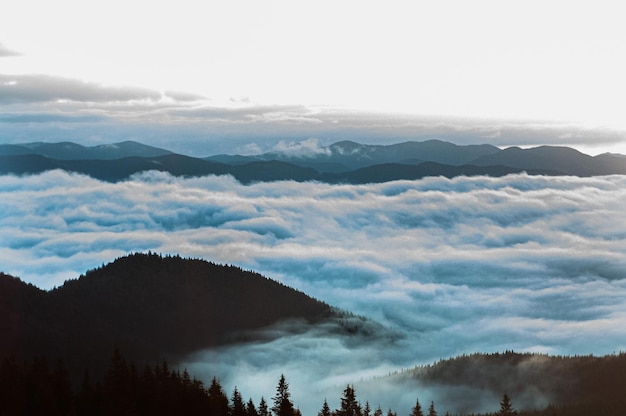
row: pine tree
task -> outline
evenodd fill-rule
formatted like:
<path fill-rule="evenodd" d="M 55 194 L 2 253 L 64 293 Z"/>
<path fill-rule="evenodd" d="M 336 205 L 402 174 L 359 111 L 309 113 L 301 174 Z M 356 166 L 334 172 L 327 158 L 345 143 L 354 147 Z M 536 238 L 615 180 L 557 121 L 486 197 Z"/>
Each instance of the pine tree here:
<path fill-rule="evenodd" d="M 422 411 L 421 406 L 418 399 L 416 399 L 416 403 L 411 412 L 410 416 L 424 416 Z"/>
<path fill-rule="evenodd" d="M 228 398 L 223 391 L 222 387 L 217 378 L 213 378 L 212 382 L 208 389 L 208 407 L 209 405 L 208 414 L 210 416 L 228 416 L 229 412 L 229 405 Z"/>
<path fill-rule="evenodd" d="M 341 408 L 336 410 L 335 414 L 338 416 L 362 416 L 362 410 L 359 403 L 356 399 L 356 395 L 355 390 L 353 386 L 347 385 L 344 391 L 344 395 L 341 399 Z"/>
<path fill-rule="evenodd" d="M 246 409 L 241 395 L 236 386 L 232 395 L 231 401 L 230 412 L 230 416 L 246 416 Z"/>
<path fill-rule="evenodd" d="M 270 413 L 268 408 L 267 403 L 264 398 L 265 397 L 261 397 L 259 404 L 258 411 L 258 415 L 261 416 L 270 416 Z"/>
<path fill-rule="evenodd" d="M 434 403 L 432 400 L 428 411 L 428 416 L 437 416 L 437 413 L 435 409 Z"/>
<path fill-rule="evenodd" d="M 295 416 L 296 412 L 293 404 L 290 398 L 289 386 L 283 374 L 282 373 L 279 382 L 277 386 L 277 390 L 276 394 L 273 399 L 273 405 L 272 410 L 275 416 Z"/>
<path fill-rule="evenodd" d="M 258 413 L 253 401 L 252 398 L 250 398 L 246 406 L 246 415 L 249 416 L 259 416 L 259 413 Z"/>
<path fill-rule="evenodd" d="M 377 408 L 374 412 L 373 416 L 382 416 L 383 414 L 383 412 L 379 404 Z"/>
<path fill-rule="evenodd" d="M 321 410 L 318 412 L 318 416 L 332 416 L 332 414 L 326 399 L 325 399 Z"/>
<path fill-rule="evenodd" d="M 363 409 L 363 416 L 371 416 L 371 409 L 368 401 L 367 400 Z"/>
<path fill-rule="evenodd" d="M 517 411 L 513 409 L 510 399 L 506 393 L 505 393 L 501 402 L 500 403 L 500 411 L 498 412 L 498 416 L 512 416 L 517 415 Z"/>

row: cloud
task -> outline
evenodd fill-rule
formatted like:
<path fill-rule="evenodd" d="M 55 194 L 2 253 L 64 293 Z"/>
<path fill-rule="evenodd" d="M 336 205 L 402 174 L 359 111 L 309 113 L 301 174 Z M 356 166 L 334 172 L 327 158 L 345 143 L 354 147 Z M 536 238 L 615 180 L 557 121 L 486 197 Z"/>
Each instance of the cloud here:
<path fill-rule="evenodd" d="M 206 100 L 206 97 L 200 95 L 187 92 L 175 91 L 164 91 L 164 95 L 176 101 L 197 101 Z"/>
<path fill-rule="evenodd" d="M 10 49 L 1 43 L 0 44 L 0 58 L 5 57 L 20 56 L 21 54 Z"/>
<path fill-rule="evenodd" d="M 319 139 L 315 138 L 310 138 L 303 141 L 295 142 L 287 142 L 282 140 L 274 146 L 273 150 L 286 156 L 299 158 L 308 157 L 313 157 L 317 155 L 330 155 L 331 152 L 329 148 L 320 146 Z"/>
<path fill-rule="evenodd" d="M 385 372 L 464 353 L 502 351 L 507 349 L 564 354 L 602 354 L 626 349 L 626 306 L 623 301 L 626 291 L 626 176 L 612 176 L 587 178 L 529 176 L 436 178 L 365 185 L 281 182 L 243 186 L 230 177 L 175 178 L 161 172 L 142 173 L 123 183 L 105 183 L 83 176 L 54 171 L 37 176 L 0 176 L 0 260 L 3 270 L 47 289 L 128 252 L 149 250 L 203 258 L 258 271 L 331 304 L 370 317 L 403 335 L 392 341 L 370 341 L 355 345 L 332 337 L 320 337 L 318 333 L 214 351 L 188 359 L 208 374 L 217 371 L 231 389 L 236 384 L 244 394 L 256 395 L 255 380 L 273 387 L 282 368 L 295 389 L 314 388 L 338 398 L 345 382 L 376 372 Z M 362 399 L 385 406 L 388 400 L 365 391 Z M 399 399 L 408 412 L 416 397 L 409 391 Z M 319 410 L 321 403 L 308 403 L 307 413 Z M 444 393 L 425 391 L 424 400 Z M 281 349 L 280 362 L 272 351 Z"/>
<path fill-rule="evenodd" d="M 26 113 L 22 114 L 0 114 L 0 123 L 6 123 L 23 124 L 30 123 L 92 123 L 104 121 L 105 117 L 93 114 L 82 115 L 78 114 L 67 114 L 45 113 Z"/>
<path fill-rule="evenodd" d="M 155 101 L 161 99 L 161 93 L 152 90 L 133 87 L 110 87 L 91 82 L 87 82 L 69 78 L 45 75 L 8 75 L 0 74 L 0 103 L 32 103 L 68 100 L 78 102 L 112 102 L 138 100 L 146 100 Z"/>

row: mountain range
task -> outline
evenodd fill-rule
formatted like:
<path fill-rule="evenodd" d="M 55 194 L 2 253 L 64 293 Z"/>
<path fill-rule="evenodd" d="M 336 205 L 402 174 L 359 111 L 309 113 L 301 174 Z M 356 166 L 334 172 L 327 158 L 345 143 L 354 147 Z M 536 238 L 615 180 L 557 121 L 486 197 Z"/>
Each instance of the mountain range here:
<path fill-rule="evenodd" d="M 85 174 L 105 181 L 118 181 L 126 179 L 135 173 L 152 170 L 163 171 L 178 176 L 231 175 L 244 184 L 278 180 L 317 181 L 329 183 L 375 183 L 403 179 L 418 179 L 429 176 L 442 176 L 447 177 L 484 175 L 493 177 L 524 172 L 533 175 L 567 175 L 584 177 L 599 175 L 626 174 L 626 157 L 615 154 L 604 154 L 592 157 L 569 147 L 542 146 L 526 149 L 515 147 L 501 149 L 488 144 L 462 146 L 439 140 L 430 140 L 422 142 L 408 142 L 389 145 L 368 145 L 347 141 L 341 141 L 309 153 L 273 152 L 253 156 L 233 155 L 217 155 L 201 158 L 187 156 L 132 141 L 88 147 L 69 142 L 55 143 L 35 143 L 16 145 L 0 145 L 0 174 L 34 174 L 56 169 Z"/>

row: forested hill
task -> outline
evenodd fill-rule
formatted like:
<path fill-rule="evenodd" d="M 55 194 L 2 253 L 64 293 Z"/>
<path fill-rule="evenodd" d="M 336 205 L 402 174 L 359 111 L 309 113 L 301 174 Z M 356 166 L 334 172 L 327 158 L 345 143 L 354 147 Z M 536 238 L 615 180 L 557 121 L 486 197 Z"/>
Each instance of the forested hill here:
<path fill-rule="evenodd" d="M 230 266 L 217 265 L 206 261 L 147 254 L 133 254 L 92 271 L 51 291 L 43 291 L 16 278 L 0 274 L 0 356 L 13 356 L 26 359 L 37 356 L 60 357 L 75 371 L 83 371 L 87 362 L 91 368 L 103 367 L 106 363 L 94 363 L 95 357 L 107 357 L 114 348 L 120 348 L 131 358 L 140 362 L 177 357 L 194 351 L 227 343 L 251 340 L 256 331 L 285 320 L 297 320 L 308 325 L 339 317 L 339 313 L 328 305 L 261 275 Z"/>
<path fill-rule="evenodd" d="M 504 392 L 512 397 L 517 409 L 522 410 L 520 416 L 543 416 L 564 415 L 568 416 L 591 415 L 626 415 L 626 353 L 603 356 L 552 356 L 528 353 L 506 352 L 502 353 L 465 355 L 441 361 L 431 365 L 421 366 L 390 376 L 399 385 L 409 386 L 418 385 L 436 389 L 442 402 L 465 402 L 467 412 L 476 408 L 485 397 L 500 397 Z"/>

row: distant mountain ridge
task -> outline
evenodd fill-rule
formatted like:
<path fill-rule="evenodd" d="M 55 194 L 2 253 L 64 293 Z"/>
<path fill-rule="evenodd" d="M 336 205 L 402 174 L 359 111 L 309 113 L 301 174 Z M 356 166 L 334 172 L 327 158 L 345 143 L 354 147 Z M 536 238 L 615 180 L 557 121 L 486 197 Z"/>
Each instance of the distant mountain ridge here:
<path fill-rule="evenodd" d="M 48 143 L 46 142 L 36 142 L 17 145 L 0 145 L 0 155 L 21 155 L 34 154 L 44 156 L 51 159 L 64 160 L 112 160 L 130 157 L 156 157 L 171 154 L 174 152 L 146 145 L 133 141 L 124 141 L 118 143 L 98 145 L 89 147 L 84 146 L 71 142 Z"/>
<path fill-rule="evenodd" d="M 211 156 L 204 159 L 224 163 L 241 164 L 261 160 L 277 160 L 315 169 L 320 172 L 333 173 L 345 172 L 374 165 L 391 163 L 402 164 L 417 164 L 427 161 L 450 165 L 460 165 L 467 164 L 478 157 L 495 153 L 501 149 L 491 145 L 472 145 L 462 146 L 439 140 L 430 140 L 422 142 L 406 142 L 389 145 L 369 145 L 361 144 L 351 141 L 340 141 L 322 149 L 317 153 L 305 155 L 293 154 L 286 152 L 272 152 L 254 156 L 244 157 L 236 155 L 221 155 Z"/>
<path fill-rule="evenodd" d="M 604 154 L 593 157 L 567 147 L 543 146 L 527 149 L 514 147 L 503 149 L 490 145 L 475 145 L 461 146 L 438 140 L 430 140 L 422 142 L 407 142 L 390 145 L 365 145 L 349 141 L 342 141 L 308 153 L 274 152 L 253 156 L 231 155 L 218 155 L 202 158 L 186 156 L 134 142 L 123 142 L 115 144 L 86 147 L 67 142 L 59 143 L 33 143 L 26 145 L 0 145 L 0 174 L 35 174 L 55 169 L 84 174 L 99 179 L 113 182 L 126 179 L 135 173 L 153 170 L 162 171 L 177 176 L 231 175 L 244 184 L 278 180 L 317 181 L 329 183 L 375 183 L 403 179 L 418 179 L 429 176 L 447 177 L 484 175 L 494 177 L 523 172 L 533 175 L 569 175 L 582 177 L 599 175 L 626 174 L 626 157 L 622 155 Z"/>

